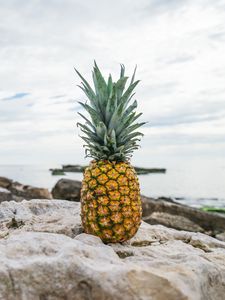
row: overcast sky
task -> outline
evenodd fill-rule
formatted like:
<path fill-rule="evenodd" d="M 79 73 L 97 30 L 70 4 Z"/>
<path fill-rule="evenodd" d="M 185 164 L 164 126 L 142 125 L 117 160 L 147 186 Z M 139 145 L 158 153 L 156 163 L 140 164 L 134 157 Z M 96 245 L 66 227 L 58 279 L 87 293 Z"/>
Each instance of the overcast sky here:
<path fill-rule="evenodd" d="M 150 122 L 143 129 L 145 136 L 142 142 L 142 147 L 134 156 L 134 163 L 156 165 L 171 159 L 212 159 L 225 157 L 225 1 L 213 0 L 141 0 L 137 1 L 119 0 L 110 1 L 100 0 L 77 1 L 73 0 L 16 0 L 0 0 L 0 164 L 29 164 L 84 163 L 84 153 L 76 124 L 78 117 L 79 106 L 76 101 L 86 100 L 77 86 L 80 82 L 73 69 L 74 65 L 90 81 L 94 58 L 106 77 L 110 71 L 116 80 L 119 74 L 119 63 L 125 63 L 127 75 L 131 75 L 136 64 L 138 65 L 137 78 L 141 80 L 136 95 L 139 105 L 138 110 L 144 112 L 143 120 Z"/>

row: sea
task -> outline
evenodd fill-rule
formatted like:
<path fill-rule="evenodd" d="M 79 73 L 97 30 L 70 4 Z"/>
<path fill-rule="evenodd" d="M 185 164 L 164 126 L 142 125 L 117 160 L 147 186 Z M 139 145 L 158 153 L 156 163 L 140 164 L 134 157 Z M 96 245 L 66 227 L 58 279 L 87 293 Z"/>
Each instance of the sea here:
<path fill-rule="evenodd" d="M 186 163 L 168 164 L 166 173 L 156 173 L 144 175 L 139 175 L 139 180 L 142 194 L 146 196 L 155 198 L 162 197 L 168 197 L 180 203 L 195 207 L 199 207 L 210 206 L 220 208 L 225 208 L 225 162 L 210 161 L 201 163 L 191 162 L 190 161 Z M 55 176 L 51 175 L 50 168 L 56 168 L 61 166 L 59 165 L 0 165 L 0 176 L 3 176 L 25 184 L 52 189 L 52 188 L 60 178 L 66 178 L 80 180 L 82 179 L 82 173 L 66 173 L 65 176 Z M 160 167 L 165 167 L 165 165 L 161 165 Z"/>

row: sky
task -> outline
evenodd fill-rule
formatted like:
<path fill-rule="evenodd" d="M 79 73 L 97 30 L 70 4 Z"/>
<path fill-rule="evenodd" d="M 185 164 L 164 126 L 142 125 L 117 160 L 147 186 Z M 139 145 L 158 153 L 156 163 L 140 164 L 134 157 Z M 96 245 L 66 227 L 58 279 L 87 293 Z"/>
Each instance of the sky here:
<path fill-rule="evenodd" d="M 225 159 L 225 0 L 141 0 L 137 1 L 121 0 L 108 1 L 102 0 L 47 0 L 6 0 L 0 0 L 0 164 L 40 164 L 85 163 L 84 152 L 76 123 L 81 120 L 77 112 L 82 110 L 77 102 L 87 100 L 77 86 L 81 82 L 74 70 L 74 66 L 90 81 L 94 58 L 105 76 L 112 73 L 115 82 L 119 75 L 120 63 L 125 64 L 127 76 L 131 76 L 134 68 L 137 63 L 137 79 L 142 80 L 136 90 L 136 98 L 138 102 L 138 111 L 143 112 L 142 120 L 149 122 L 141 129 L 145 135 L 141 143 L 141 147 L 134 155 L 133 160 L 134 164 L 164 167 L 170 160 L 174 162 L 204 159 L 208 160 Z"/>

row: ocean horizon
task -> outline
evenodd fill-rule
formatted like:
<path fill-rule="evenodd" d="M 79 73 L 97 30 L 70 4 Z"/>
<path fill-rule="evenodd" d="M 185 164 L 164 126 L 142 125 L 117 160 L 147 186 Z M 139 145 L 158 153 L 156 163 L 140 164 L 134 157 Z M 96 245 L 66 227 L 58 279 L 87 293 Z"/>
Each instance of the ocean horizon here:
<path fill-rule="evenodd" d="M 155 173 L 138 176 L 142 194 L 146 196 L 155 198 L 162 197 L 169 197 L 180 203 L 195 207 L 210 206 L 224 208 L 225 206 L 225 164 L 212 162 L 196 163 L 196 161 L 193 163 L 189 162 L 169 165 L 166 168 L 167 170 L 165 174 L 161 173 Z M 0 176 L 6 177 L 24 184 L 51 189 L 59 179 L 66 178 L 78 180 L 82 180 L 82 173 L 66 173 L 64 176 L 60 175 L 51 175 L 50 168 L 60 168 L 61 164 L 49 165 L 0 165 Z M 162 165 L 157 167 L 166 167 Z"/>

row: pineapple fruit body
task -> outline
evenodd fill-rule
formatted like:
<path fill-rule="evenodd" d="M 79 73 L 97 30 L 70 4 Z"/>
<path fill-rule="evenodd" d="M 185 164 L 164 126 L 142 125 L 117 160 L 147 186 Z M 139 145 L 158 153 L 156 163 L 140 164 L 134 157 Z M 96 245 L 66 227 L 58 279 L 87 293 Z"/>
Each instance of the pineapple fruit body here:
<path fill-rule="evenodd" d="M 107 81 L 103 76 L 95 61 L 92 74 L 94 86 L 94 90 L 83 76 L 76 70 L 78 75 L 82 81 L 80 87 L 85 94 L 89 101 L 88 103 L 79 102 L 88 115 L 88 117 L 79 112 L 85 123 L 77 123 L 82 133 L 81 137 L 85 143 L 84 145 L 86 157 L 90 157 L 94 159 L 84 173 L 81 195 L 81 215 L 84 232 L 98 236 L 106 243 L 121 242 L 125 241 L 134 236 L 138 229 L 141 222 L 141 215 L 142 211 L 141 204 L 139 184 L 135 171 L 129 162 L 134 151 L 139 148 L 139 140 L 144 134 L 136 130 L 146 123 L 136 121 L 143 113 L 136 113 L 137 101 L 131 98 L 135 95 L 134 90 L 140 80 L 135 80 L 136 67 L 130 81 L 127 87 L 127 82 L 128 78 L 125 74 L 125 67 L 121 64 L 120 76 L 118 80 L 114 83 L 110 74 Z"/>
<path fill-rule="evenodd" d="M 82 182 L 81 199 L 81 214 L 83 227 L 85 232 L 91 234 L 98 236 L 106 243 L 123 242 L 133 237 L 139 228 L 141 221 L 142 210 L 139 184 L 135 169 L 127 162 L 121 162 L 102 160 L 97 161 L 92 161 L 89 167 L 87 167 L 84 173 L 84 177 Z"/>

